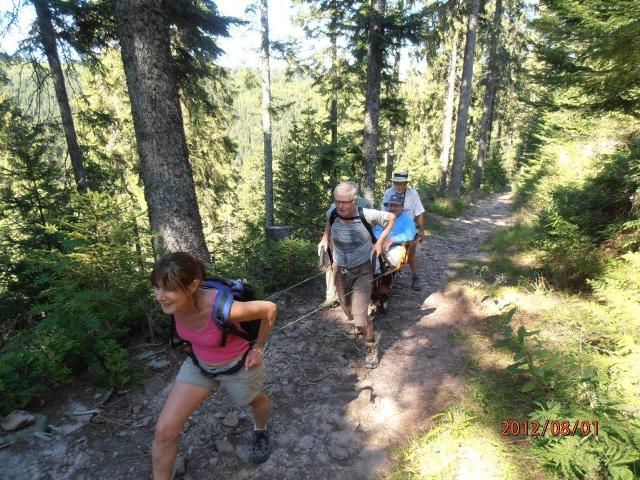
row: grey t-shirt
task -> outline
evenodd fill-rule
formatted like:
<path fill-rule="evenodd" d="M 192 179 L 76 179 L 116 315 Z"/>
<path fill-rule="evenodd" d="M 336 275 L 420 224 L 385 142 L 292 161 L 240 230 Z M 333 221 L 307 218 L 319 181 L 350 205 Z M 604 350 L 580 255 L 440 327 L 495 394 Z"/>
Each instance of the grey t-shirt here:
<path fill-rule="evenodd" d="M 351 223 L 341 223 L 339 219 L 335 220 L 331 228 L 331 238 L 333 246 L 333 256 L 334 260 L 338 266 L 346 268 L 354 268 L 370 260 L 372 252 L 372 243 L 370 234 L 359 218 L 355 218 Z M 362 213 L 372 229 L 377 225 L 386 226 L 388 219 L 388 213 L 376 210 L 364 208 Z"/>

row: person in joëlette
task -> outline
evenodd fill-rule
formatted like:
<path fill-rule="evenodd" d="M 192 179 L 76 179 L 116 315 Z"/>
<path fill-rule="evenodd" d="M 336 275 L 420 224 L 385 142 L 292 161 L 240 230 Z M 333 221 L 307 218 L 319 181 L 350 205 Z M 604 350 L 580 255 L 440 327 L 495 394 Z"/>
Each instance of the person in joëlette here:
<path fill-rule="evenodd" d="M 417 223 L 418 231 L 418 244 L 424 240 L 424 214 L 425 210 L 423 206 L 418 192 L 412 188 L 408 188 L 409 177 L 408 172 L 402 171 L 397 171 L 393 173 L 392 181 L 395 185 L 384 192 L 381 208 L 381 210 L 388 211 L 388 202 L 392 195 L 400 195 L 404 200 L 404 210 L 413 221 Z M 417 273 L 417 268 L 415 250 L 417 244 L 413 243 L 409 258 L 409 265 L 412 272 L 412 278 L 411 287 L 415 290 L 421 290 L 420 279 Z"/>

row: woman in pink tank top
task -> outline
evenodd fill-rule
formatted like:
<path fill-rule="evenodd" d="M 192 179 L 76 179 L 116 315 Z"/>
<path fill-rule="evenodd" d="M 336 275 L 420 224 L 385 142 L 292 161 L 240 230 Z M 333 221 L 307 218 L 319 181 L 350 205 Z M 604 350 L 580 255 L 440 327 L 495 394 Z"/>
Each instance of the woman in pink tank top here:
<path fill-rule="evenodd" d="M 258 336 L 253 346 L 246 339 L 230 334 L 221 347 L 222 333 L 214 323 L 212 313 L 217 290 L 199 288 L 206 275 L 205 264 L 184 251 L 165 255 L 155 263 L 151 276 L 155 296 L 165 314 L 173 315 L 176 321 L 176 329 L 180 337 L 190 342 L 199 366 L 195 365 L 190 357 L 185 360 L 165 403 L 157 423 L 152 450 L 154 479 L 171 479 L 180 434 L 188 418 L 218 385 L 222 385 L 237 404 L 251 407 L 255 425 L 252 453 L 252 459 L 256 464 L 268 460 L 271 449 L 266 427 L 269 410 L 269 399 L 261 389 L 264 376 L 263 349 L 275 321 L 277 309 L 275 304 L 267 301 L 233 302 L 228 317 L 230 322 L 237 324 L 248 321 L 261 319 Z M 234 373 L 215 375 L 237 364 L 244 358 L 244 367 Z M 203 374 L 201 369 L 207 371 L 208 375 Z"/>

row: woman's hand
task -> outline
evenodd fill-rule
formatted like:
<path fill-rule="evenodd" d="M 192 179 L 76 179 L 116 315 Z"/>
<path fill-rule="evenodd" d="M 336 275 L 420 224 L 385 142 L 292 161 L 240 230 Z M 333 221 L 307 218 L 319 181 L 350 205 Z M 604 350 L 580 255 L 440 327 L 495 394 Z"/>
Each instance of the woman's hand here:
<path fill-rule="evenodd" d="M 253 368 L 258 366 L 262 363 L 264 354 L 262 348 L 258 347 L 252 347 L 247 356 L 245 362 L 245 368 L 248 369 Z"/>

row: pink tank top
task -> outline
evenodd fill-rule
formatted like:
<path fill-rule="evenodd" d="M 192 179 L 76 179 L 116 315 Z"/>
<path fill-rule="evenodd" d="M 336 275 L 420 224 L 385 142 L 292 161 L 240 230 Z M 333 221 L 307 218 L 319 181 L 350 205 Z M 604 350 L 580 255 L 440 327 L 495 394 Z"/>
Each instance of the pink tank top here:
<path fill-rule="evenodd" d="M 212 311 L 204 328 L 199 331 L 193 330 L 186 326 L 180 321 L 179 317 L 175 316 L 177 333 L 183 339 L 191 343 L 193 351 L 198 359 L 203 362 L 209 364 L 220 364 L 228 362 L 243 355 L 248 348 L 250 344 L 247 340 L 232 334 L 227 335 L 226 343 L 224 347 L 219 346 L 222 339 L 222 332 L 215 324 Z M 218 291 L 214 291 L 214 302 Z"/>

